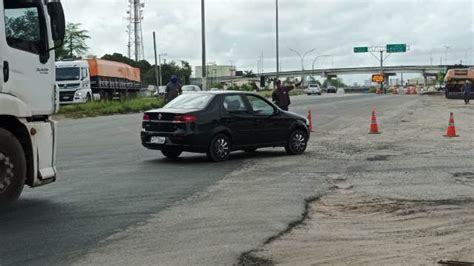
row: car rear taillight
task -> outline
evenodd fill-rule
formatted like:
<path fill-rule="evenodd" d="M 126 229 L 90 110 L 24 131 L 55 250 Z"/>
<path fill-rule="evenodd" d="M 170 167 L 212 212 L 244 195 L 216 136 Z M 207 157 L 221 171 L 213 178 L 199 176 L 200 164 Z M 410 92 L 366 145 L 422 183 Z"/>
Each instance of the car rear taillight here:
<path fill-rule="evenodd" d="M 145 113 L 143 116 L 143 121 L 147 122 L 151 121 L 151 119 L 149 115 Z"/>
<path fill-rule="evenodd" d="M 197 121 L 197 116 L 191 115 L 177 115 L 176 117 L 175 115 L 174 121 L 178 122 L 191 123 Z"/>

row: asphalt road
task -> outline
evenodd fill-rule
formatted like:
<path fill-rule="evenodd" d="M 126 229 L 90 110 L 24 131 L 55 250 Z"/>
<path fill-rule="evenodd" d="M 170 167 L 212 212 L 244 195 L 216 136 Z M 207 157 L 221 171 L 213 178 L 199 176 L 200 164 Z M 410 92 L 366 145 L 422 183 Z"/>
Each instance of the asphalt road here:
<path fill-rule="evenodd" d="M 153 214 L 157 214 L 176 203 L 204 190 L 220 181 L 228 174 L 240 168 L 249 157 L 243 153 L 235 154 L 228 162 L 218 164 L 208 163 L 204 155 L 184 154 L 182 159 L 176 162 L 165 159 L 159 152 L 147 150 L 141 147 L 139 139 L 141 115 L 124 115 L 89 119 L 60 121 L 59 126 L 58 161 L 59 179 L 55 184 L 35 189 L 26 189 L 20 201 L 15 205 L 0 212 L 0 265 L 61 265 L 86 254 L 97 246 L 100 241 L 133 225 L 139 225 L 146 222 Z M 325 95 L 321 96 L 295 96 L 290 110 L 304 115 L 310 108 L 320 128 L 333 126 L 335 116 L 358 113 L 369 115 L 371 105 L 381 102 L 387 106 L 398 104 L 396 98 L 368 95 Z M 253 156 L 264 158 L 273 154 L 262 153 Z"/>

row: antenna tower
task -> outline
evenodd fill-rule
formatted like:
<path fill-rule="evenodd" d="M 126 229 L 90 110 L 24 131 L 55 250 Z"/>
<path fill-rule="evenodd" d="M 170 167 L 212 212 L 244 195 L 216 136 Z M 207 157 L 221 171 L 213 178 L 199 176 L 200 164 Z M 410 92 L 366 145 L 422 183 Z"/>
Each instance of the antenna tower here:
<path fill-rule="evenodd" d="M 129 8 L 127 12 L 127 20 L 129 21 L 129 25 L 127 26 L 128 40 L 128 57 L 132 58 L 136 61 L 144 60 L 145 57 L 144 52 L 143 35 L 142 26 L 143 16 L 143 12 L 145 5 L 144 0 L 128 0 L 129 4 Z"/>

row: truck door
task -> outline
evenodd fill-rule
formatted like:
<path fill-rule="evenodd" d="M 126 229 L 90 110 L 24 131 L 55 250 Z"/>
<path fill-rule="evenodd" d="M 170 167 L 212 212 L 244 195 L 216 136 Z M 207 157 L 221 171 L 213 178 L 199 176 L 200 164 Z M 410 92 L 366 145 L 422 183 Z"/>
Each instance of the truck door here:
<path fill-rule="evenodd" d="M 54 112 L 54 60 L 48 51 L 49 47 L 48 36 L 50 35 L 47 24 L 48 18 L 41 0 L 1 0 L 3 6 L 1 19 L 5 26 L 0 28 L 0 32 L 1 62 L 3 69 L 3 92 L 10 94 L 18 98 L 27 104 L 31 109 L 33 115 L 47 115 Z"/>

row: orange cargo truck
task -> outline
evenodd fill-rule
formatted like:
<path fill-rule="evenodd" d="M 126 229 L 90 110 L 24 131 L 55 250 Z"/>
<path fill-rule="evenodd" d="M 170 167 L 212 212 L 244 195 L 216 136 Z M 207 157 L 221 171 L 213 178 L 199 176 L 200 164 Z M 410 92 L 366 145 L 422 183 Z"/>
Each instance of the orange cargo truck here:
<path fill-rule="evenodd" d="M 469 80 L 474 83 L 474 68 L 456 68 L 448 70 L 445 76 L 445 90 L 446 98 L 451 99 L 463 99 L 463 86 L 466 80 Z"/>
<path fill-rule="evenodd" d="M 87 59 L 90 73 L 91 89 L 94 94 L 100 94 L 101 99 L 123 99 L 129 96 L 135 96 L 141 87 L 140 69 L 132 67 L 126 64 L 102 59 Z"/>

